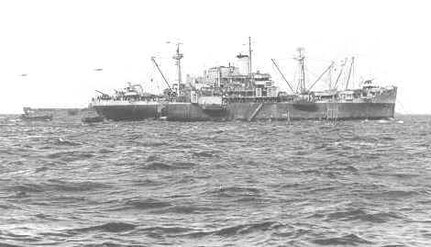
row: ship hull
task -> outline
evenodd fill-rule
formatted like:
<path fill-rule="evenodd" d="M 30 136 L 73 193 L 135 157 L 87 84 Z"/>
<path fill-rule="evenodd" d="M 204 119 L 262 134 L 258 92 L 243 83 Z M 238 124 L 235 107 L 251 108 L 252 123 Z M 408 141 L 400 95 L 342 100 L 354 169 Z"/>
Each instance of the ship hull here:
<path fill-rule="evenodd" d="M 157 104 L 137 105 L 129 104 L 131 105 L 93 105 L 93 107 L 97 112 L 98 114 L 106 119 L 114 121 L 138 121 L 148 119 L 155 119 L 160 115 L 161 105 Z"/>
<path fill-rule="evenodd" d="M 240 103 L 229 103 L 225 108 L 218 111 L 205 111 L 199 104 L 185 103 L 171 103 L 166 106 L 166 114 L 167 120 L 176 121 L 218 121 L 241 120 L 249 121 L 258 120 L 299 120 L 314 119 L 318 120 L 331 119 L 347 120 L 352 119 L 386 119 L 394 117 L 395 103 L 374 103 L 369 102 L 353 103 L 332 103 L 328 102 L 316 103 L 303 103 L 285 102 L 263 103 L 252 103 L 242 102 Z"/>

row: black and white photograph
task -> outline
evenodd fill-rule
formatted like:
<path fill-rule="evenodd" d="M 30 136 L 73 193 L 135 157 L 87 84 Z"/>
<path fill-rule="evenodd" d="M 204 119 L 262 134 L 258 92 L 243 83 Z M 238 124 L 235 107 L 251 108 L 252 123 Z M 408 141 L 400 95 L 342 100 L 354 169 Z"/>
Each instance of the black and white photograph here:
<path fill-rule="evenodd" d="M 3 0 L 0 6 L 0 247 L 58 246 L 63 247 L 276 247 L 328 246 L 431 247 L 431 80 L 429 75 L 431 54 L 431 3 L 424 0 L 323 0 L 156 0 Z"/>

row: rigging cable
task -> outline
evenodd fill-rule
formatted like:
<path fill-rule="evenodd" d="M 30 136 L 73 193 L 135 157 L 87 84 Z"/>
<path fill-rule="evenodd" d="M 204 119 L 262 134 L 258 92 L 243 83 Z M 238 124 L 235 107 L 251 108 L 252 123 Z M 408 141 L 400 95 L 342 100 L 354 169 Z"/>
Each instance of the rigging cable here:
<path fill-rule="evenodd" d="M 334 63 L 333 61 L 322 73 L 309 88 L 308 90 L 310 91 L 321 78 L 333 67 Z"/>
<path fill-rule="evenodd" d="M 274 60 L 276 59 L 271 59 L 271 60 L 282 77 L 282 78 L 288 85 L 290 89 L 294 94 L 295 92 L 292 86 L 285 77 L 283 73 L 281 71 L 276 61 Z"/>

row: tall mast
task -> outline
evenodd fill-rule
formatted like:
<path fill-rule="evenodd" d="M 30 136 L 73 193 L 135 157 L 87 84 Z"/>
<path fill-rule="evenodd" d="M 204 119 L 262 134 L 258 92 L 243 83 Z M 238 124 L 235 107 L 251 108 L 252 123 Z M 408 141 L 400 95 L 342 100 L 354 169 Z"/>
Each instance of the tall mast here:
<path fill-rule="evenodd" d="M 354 59 L 356 58 L 352 57 L 351 60 L 351 64 L 349 70 L 348 77 L 346 83 L 345 90 L 348 90 L 349 82 L 351 77 L 352 71 L 354 64 Z"/>
<path fill-rule="evenodd" d="M 305 93 L 307 89 L 306 90 L 305 75 L 305 63 L 304 48 L 299 48 L 297 49 L 298 53 L 298 57 L 295 59 L 298 61 L 299 65 L 300 73 L 298 85 L 299 85 L 301 94 L 302 93 Z"/>
<path fill-rule="evenodd" d="M 328 72 L 329 87 L 330 90 L 332 86 L 332 76 L 333 68 L 331 68 Z"/>
<path fill-rule="evenodd" d="M 251 42 L 251 38 L 249 35 L 249 67 L 248 69 L 249 71 L 248 70 L 250 77 L 252 73 L 252 53 Z"/>
<path fill-rule="evenodd" d="M 180 44 L 182 43 L 177 43 L 177 47 L 175 56 L 173 58 L 176 62 L 177 70 L 178 80 L 177 95 L 179 95 L 179 91 L 180 85 L 182 81 L 181 68 L 181 59 L 183 58 L 183 54 L 181 53 L 180 52 Z"/>
<path fill-rule="evenodd" d="M 341 66 L 340 71 L 332 88 L 330 89 L 336 89 L 337 91 L 337 86 L 340 78 L 343 72 L 344 68 L 344 66 L 345 66 L 347 62 L 347 58 L 346 57 L 342 65 Z"/>

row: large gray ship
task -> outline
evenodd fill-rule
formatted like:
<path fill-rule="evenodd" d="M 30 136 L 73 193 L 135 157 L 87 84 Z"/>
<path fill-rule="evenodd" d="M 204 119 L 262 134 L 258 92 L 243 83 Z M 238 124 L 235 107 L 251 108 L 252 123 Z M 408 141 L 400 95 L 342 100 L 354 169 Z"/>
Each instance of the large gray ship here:
<path fill-rule="evenodd" d="M 365 80 L 360 82 L 360 86 L 356 88 L 349 87 L 354 62 L 354 58 L 345 61 L 335 78 L 326 90 L 312 90 L 323 76 L 331 71 L 336 66 L 332 62 L 309 86 L 306 82 L 304 49 L 298 49 L 297 59 L 299 71 L 298 80 L 294 83 L 288 81 L 281 71 L 276 61 L 272 59 L 274 65 L 289 88 L 290 92 L 280 91 L 269 73 L 253 72 L 252 59 L 251 39 L 249 39 L 249 49 L 248 54 L 241 54 L 237 56 L 239 66 L 230 65 L 213 67 L 205 71 L 203 76 L 193 77 L 187 77 L 186 83 L 182 83 L 181 76 L 181 60 L 184 56 L 180 52 L 178 44 L 175 57 L 178 75 L 177 83 L 172 84 L 167 81 L 154 59 L 153 60 L 167 86 L 164 95 L 148 95 L 130 86 L 119 95 L 112 97 L 102 94 L 97 100 L 93 100 L 92 105 L 100 115 L 112 120 L 141 120 L 149 118 L 161 118 L 173 121 L 219 121 L 242 120 L 246 121 L 261 120 L 303 120 L 307 119 L 326 120 L 371 119 L 388 119 L 394 117 L 397 87 L 393 86 L 384 87 L 375 85 L 372 80 Z M 344 74 L 344 83 L 340 80 Z"/>
<path fill-rule="evenodd" d="M 172 121 L 239 120 L 251 121 L 256 120 L 297 120 L 314 119 L 318 120 L 379 119 L 388 119 L 394 117 L 397 87 L 393 86 L 383 87 L 375 85 L 372 80 L 363 80 L 358 88 L 350 88 L 349 85 L 354 64 L 354 58 L 346 59 L 334 79 L 327 90 L 313 91 L 313 87 L 317 84 L 322 77 L 334 68 L 335 64 L 331 63 L 317 78 L 312 84 L 307 86 L 305 72 L 305 57 L 303 48 L 298 48 L 298 56 L 294 59 L 298 61 L 299 75 L 296 85 L 288 81 L 281 71 L 276 61 L 271 59 L 275 66 L 290 89 L 290 92 L 279 91 L 269 73 L 254 72 L 252 68 L 252 55 L 251 42 L 249 38 L 249 51 L 247 55 L 241 54 L 237 56 L 239 63 L 246 64 L 247 70 L 231 65 L 214 67 L 209 69 L 200 77 L 190 78 L 183 91 L 178 94 L 184 96 L 181 100 L 166 104 L 165 109 L 167 119 Z M 342 74 L 345 81 L 341 83 Z M 338 89 L 342 85 L 344 89 Z"/>

